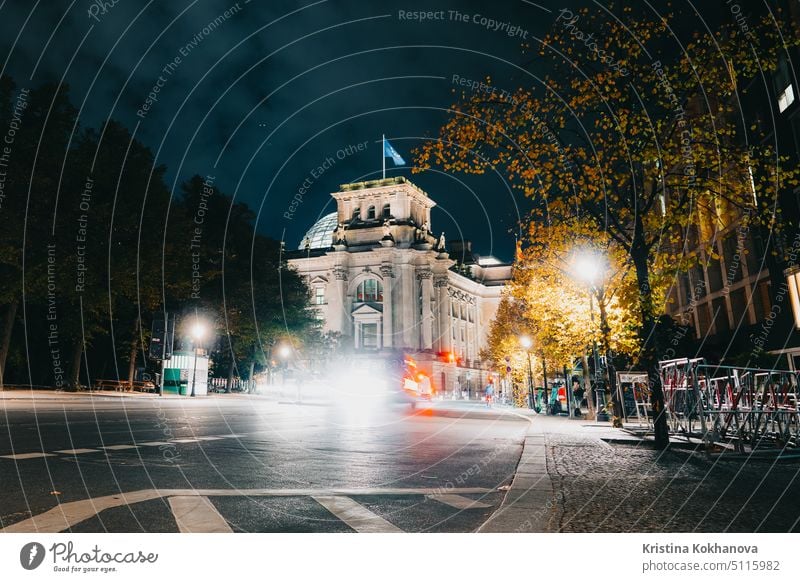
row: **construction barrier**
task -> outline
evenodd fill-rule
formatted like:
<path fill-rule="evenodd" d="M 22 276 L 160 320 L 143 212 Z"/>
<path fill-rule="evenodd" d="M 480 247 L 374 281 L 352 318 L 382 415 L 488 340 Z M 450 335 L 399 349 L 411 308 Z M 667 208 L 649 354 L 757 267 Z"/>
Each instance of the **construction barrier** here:
<path fill-rule="evenodd" d="M 798 371 L 767 370 L 707 364 L 702 358 L 663 361 L 659 363 L 669 425 L 673 432 L 699 438 L 706 442 L 729 441 L 741 452 L 747 446 L 754 448 L 765 445 L 792 447 L 800 446 L 800 410 L 798 406 Z"/>

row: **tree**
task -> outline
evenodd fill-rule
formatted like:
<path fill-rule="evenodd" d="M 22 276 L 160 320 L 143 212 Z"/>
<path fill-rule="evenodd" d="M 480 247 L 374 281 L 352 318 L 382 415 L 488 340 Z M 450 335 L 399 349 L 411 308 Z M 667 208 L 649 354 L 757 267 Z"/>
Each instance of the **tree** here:
<path fill-rule="evenodd" d="M 271 346 L 280 340 L 289 341 L 298 348 L 316 337 L 316 322 L 309 308 L 309 291 L 300 277 L 282 261 L 280 243 L 254 231 L 254 213 L 246 204 L 235 202 L 207 180 L 195 175 L 182 185 L 181 207 L 194 224 L 185 233 L 185 248 L 191 252 L 185 265 L 198 265 L 184 271 L 185 280 L 192 281 L 186 298 L 204 311 L 215 311 L 219 313 L 217 332 L 221 340 L 214 358 L 227 370 L 227 390 L 236 375 L 253 379 L 256 365 L 264 365 L 270 358 Z"/>
<path fill-rule="evenodd" d="M 655 332 L 658 316 L 664 311 L 652 289 L 663 279 L 670 279 L 685 263 L 685 249 L 709 243 L 694 225 L 711 217 L 715 232 L 734 221 L 770 229 L 778 227 L 772 208 L 781 189 L 797 183 L 798 171 L 741 125 L 741 116 L 737 114 L 736 77 L 774 70 L 782 43 L 772 21 L 753 22 L 750 34 L 743 34 L 734 21 L 723 25 L 716 33 L 697 32 L 680 52 L 663 41 L 683 22 L 677 13 L 656 17 L 642 9 L 616 8 L 606 11 L 562 9 L 534 62 L 538 74 L 528 87 L 463 96 L 436 140 L 428 141 L 417 153 L 417 165 L 423 169 L 436 164 L 448 170 L 478 173 L 501 167 L 514 186 L 537 201 L 532 219 L 554 223 L 576 217 L 590 221 L 626 253 L 636 278 L 639 317 L 639 364 L 648 371 L 655 415 L 655 440 L 660 447 L 669 443 L 658 360 L 664 350 Z"/>
<path fill-rule="evenodd" d="M 632 355 L 636 350 L 639 317 L 636 304 L 619 300 L 635 291 L 635 280 L 622 254 L 609 238 L 597 233 L 590 224 L 574 221 L 545 224 L 534 221 L 529 224 L 527 247 L 519 252 L 512 277 L 503 301 L 517 307 L 505 317 L 503 306 L 491 326 L 489 336 L 490 354 L 498 366 L 522 333 L 531 336 L 537 353 L 545 362 L 550 370 L 561 370 L 564 365 L 572 366 L 576 357 L 583 357 L 593 344 L 599 344 L 602 354 Z M 593 253 L 604 261 L 604 279 L 591 286 L 582 281 L 578 262 L 584 253 Z M 592 315 L 592 302 L 596 306 L 597 318 Z M 584 365 L 585 379 L 588 385 L 588 371 Z"/>

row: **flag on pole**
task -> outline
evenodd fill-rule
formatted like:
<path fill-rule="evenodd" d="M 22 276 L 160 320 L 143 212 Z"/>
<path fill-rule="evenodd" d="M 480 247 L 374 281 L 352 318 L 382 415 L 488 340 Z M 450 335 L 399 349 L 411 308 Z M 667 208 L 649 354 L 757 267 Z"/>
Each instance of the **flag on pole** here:
<path fill-rule="evenodd" d="M 405 165 L 406 162 L 390 143 L 389 141 L 384 138 L 383 142 L 384 146 L 384 158 L 388 157 L 392 159 L 395 165 L 396 166 L 400 166 Z"/>

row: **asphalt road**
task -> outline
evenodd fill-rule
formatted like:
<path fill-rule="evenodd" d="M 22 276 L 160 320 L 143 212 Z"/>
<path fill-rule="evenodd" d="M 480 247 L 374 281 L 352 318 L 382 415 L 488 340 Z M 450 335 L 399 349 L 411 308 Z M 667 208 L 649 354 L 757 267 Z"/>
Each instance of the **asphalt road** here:
<path fill-rule="evenodd" d="M 502 501 L 501 487 L 512 482 L 528 421 L 512 414 L 483 408 L 477 403 L 437 403 L 433 410 L 411 411 L 409 407 L 345 406 L 282 403 L 237 394 L 195 399 L 147 399 L 68 397 L 56 400 L 0 400 L 0 530 L 15 531 L 132 532 L 231 531 L 242 532 L 475 531 Z"/>

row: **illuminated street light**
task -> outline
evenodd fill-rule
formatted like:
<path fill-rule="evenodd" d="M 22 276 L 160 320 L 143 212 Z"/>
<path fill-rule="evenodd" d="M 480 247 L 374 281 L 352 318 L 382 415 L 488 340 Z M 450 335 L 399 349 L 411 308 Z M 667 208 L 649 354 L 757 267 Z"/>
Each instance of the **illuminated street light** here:
<path fill-rule="evenodd" d="M 577 278 L 586 282 L 592 287 L 596 286 L 598 282 L 602 282 L 603 276 L 606 269 L 605 261 L 603 257 L 593 252 L 581 252 L 575 259 L 574 273 Z"/>
<path fill-rule="evenodd" d="M 278 355 L 283 359 L 287 359 L 291 356 L 292 352 L 292 350 L 291 346 L 285 344 L 281 346 L 280 346 L 278 350 Z"/>
<path fill-rule="evenodd" d="M 190 397 L 195 397 L 196 376 L 197 360 L 199 343 L 206 337 L 208 326 L 198 319 L 191 327 L 191 336 L 193 340 L 194 352 L 194 358 L 192 382 Z"/>
<path fill-rule="evenodd" d="M 205 336 L 207 332 L 207 327 L 202 321 L 198 321 L 193 324 L 191 331 L 192 338 L 198 341 L 202 340 Z"/>
<path fill-rule="evenodd" d="M 594 295 L 598 293 L 598 302 L 602 301 L 604 281 L 606 277 L 607 267 L 605 258 L 600 254 L 590 251 L 583 251 L 576 255 L 574 261 L 574 276 L 588 284 L 590 289 L 590 320 L 594 324 L 594 312 L 593 301 Z M 594 390 L 595 394 L 596 420 L 600 422 L 610 420 L 608 416 L 603 410 L 605 406 L 605 384 L 598 388 L 600 373 L 600 362 L 596 339 L 593 338 L 592 346 L 594 365 L 595 385 Z M 603 312 L 601 310 L 601 330 L 606 324 L 602 316 Z M 610 362 L 608 353 L 605 353 L 606 367 Z"/>

